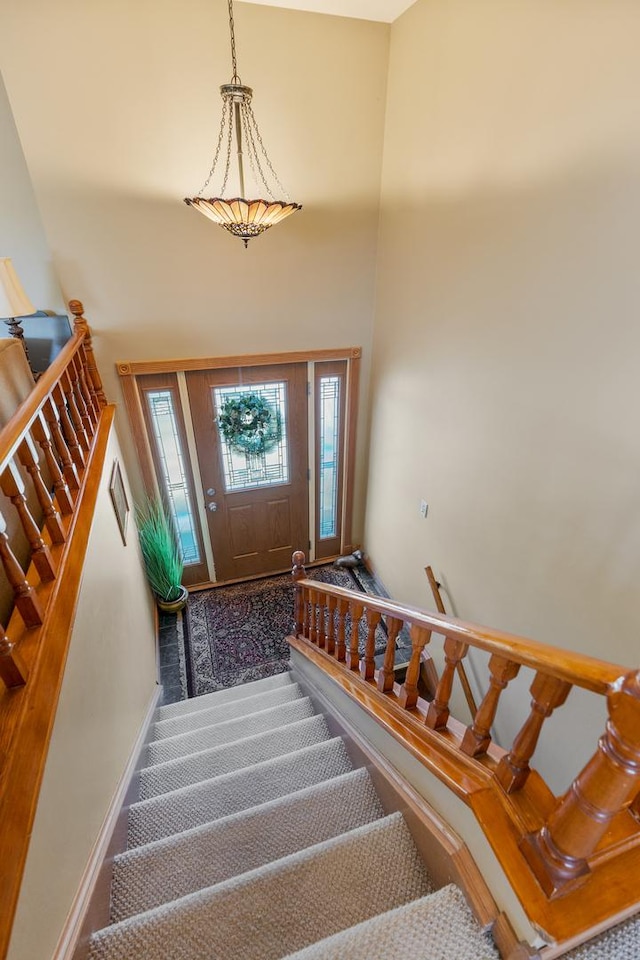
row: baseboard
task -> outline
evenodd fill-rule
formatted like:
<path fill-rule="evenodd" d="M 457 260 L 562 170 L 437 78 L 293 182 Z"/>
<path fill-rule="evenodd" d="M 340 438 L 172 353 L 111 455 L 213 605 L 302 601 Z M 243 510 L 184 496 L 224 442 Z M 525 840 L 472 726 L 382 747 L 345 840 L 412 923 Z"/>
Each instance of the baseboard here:
<path fill-rule="evenodd" d="M 492 931 L 496 945 L 504 960 L 517 960 L 538 955 L 525 944 L 520 943 L 506 915 L 498 907 L 477 865 L 464 841 L 418 792 L 408 783 L 384 755 L 367 740 L 321 691 L 317 690 L 299 667 L 293 666 L 292 675 L 318 711 L 323 714 L 332 735 L 342 737 L 354 768 L 367 767 L 386 814 L 398 811 L 402 813 L 416 845 L 437 888 L 454 883 L 462 890 L 472 911 L 483 929 Z"/>
<path fill-rule="evenodd" d="M 148 739 L 148 733 L 161 691 L 160 687 L 156 686 L 126 766 L 120 778 L 118 785 L 95 842 L 53 956 L 51 960 L 85 960 L 88 952 L 88 940 L 92 931 L 108 925 L 111 878 L 111 865 L 114 855 L 124 848 L 126 840 L 126 814 L 128 806 L 134 801 L 137 788 L 137 779 L 135 775 L 139 767 L 139 759 Z"/>

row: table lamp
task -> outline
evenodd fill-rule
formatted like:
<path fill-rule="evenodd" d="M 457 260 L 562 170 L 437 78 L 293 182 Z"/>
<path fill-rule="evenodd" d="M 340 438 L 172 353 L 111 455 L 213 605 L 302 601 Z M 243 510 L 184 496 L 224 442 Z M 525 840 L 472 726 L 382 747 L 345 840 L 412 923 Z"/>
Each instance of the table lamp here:
<path fill-rule="evenodd" d="M 24 333 L 20 323 L 20 318 L 34 314 L 36 309 L 28 298 L 16 273 L 10 258 L 0 258 L 0 316 L 7 325 L 11 336 L 20 340 L 28 360 L 29 356 L 24 337 Z"/>

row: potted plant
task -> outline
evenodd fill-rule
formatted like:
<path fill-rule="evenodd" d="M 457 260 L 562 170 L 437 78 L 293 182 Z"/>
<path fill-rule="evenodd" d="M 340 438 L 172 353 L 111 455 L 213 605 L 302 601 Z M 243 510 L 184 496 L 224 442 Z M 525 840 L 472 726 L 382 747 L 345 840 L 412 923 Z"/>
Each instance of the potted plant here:
<path fill-rule="evenodd" d="M 183 570 L 183 562 L 178 540 L 173 523 L 167 513 L 161 498 L 149 498 L 142 506 L 137 505 L 135 512 L 140 544 L 147 577 L 159 608 L 166 612 L 176 612 L 185 606 L 188 596 L 188 592 L 181 582 Z"/>

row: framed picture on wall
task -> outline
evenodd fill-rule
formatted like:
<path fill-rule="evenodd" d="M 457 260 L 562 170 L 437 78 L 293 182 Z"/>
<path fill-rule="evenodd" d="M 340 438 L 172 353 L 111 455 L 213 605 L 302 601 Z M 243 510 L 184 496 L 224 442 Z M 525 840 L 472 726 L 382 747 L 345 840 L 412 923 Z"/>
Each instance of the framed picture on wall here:
<path fill-rule="evenodd" d="M 126 534 L 128 517 L 130 509 L 125 490 L 119 462 L 116 458 L 113 464 L 109 487 L 110 494 L 123 543 L 126 545 Z"/>

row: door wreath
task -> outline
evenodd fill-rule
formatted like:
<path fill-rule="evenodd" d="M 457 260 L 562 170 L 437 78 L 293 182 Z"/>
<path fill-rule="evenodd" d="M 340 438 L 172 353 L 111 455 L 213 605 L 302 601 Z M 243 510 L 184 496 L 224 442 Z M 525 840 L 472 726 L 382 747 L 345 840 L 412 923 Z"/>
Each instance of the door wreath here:
<path fill-rule="evenodd" d="M 282 421 L 280 411 L 273 405 L 268 403 L 262 395 L 255 393 L 247 393 L 224 399 L 218 419 L 218 425 L 225 440 L 233 450 L 250 455 L 260 455 L 271 451 L 282 439 Z"/>

